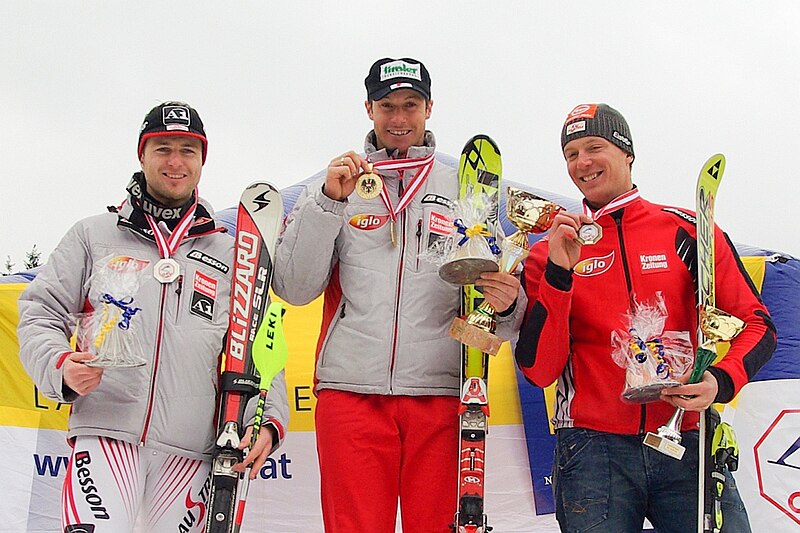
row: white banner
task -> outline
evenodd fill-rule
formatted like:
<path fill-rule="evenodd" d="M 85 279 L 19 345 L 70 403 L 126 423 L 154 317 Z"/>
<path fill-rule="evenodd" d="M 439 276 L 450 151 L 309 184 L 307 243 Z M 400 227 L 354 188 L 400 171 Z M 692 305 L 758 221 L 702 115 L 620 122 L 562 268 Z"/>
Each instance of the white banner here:
<path fill-rule="evenodd" d="M 747 384 L 740 394 L 734 417 L 739 446 L 740 463 L 736 478 L 742 498 L 747 508 L 753 532 L 800 532 L 800 380 L 772 380 Z"/>

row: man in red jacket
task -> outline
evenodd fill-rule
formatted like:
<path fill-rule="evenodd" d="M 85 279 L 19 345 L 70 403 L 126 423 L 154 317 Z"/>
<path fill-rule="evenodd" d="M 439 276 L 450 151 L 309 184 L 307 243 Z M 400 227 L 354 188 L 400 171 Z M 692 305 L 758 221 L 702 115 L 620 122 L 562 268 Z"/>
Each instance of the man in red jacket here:
<path fill-rule="evenodd" d="M 558 380 L 553 421 L 557 437 L 553 478 L 556 515 L 563 531 L 640 532 L 646 516 L 661 533 L 685 533 L 696 529 L 699 412 L 716 402 L 729 402 L 770 357 L 776 342 L 774 325 L 759 295 L 747 277 L 730 239 L 715 227 L 716 306 L 744 321 L 747 327 L 733 340 L 728 354 L 705 372 L 700 382 L 663 390 L 659 401 L 641 404 L 624 402 L 620 397 L 626 385 L 626 371 L 613 360 L 612 332 L 628 332 L 630 316 L 639 304 L 662 297 L 666 316 L 663 331 L 678 332 L 696 343 L 696 229 L 693 212 L 651 203 L 642 198 L 630 175 L 635 153 L 629 127 L 620 113 L 605 104 L 584 104 L 573 109 L 562 128 L 561 143 L 569 175 L 584 197 L 582 213 L 559 213 L 547 238 L 534 245 L 526 262 L 524 281 L 529 303 L 515 355 L 523 374 L 537 386 L 546 387 Z M 678 406 L 687 410 L 681 427 L 686 454 L 680 461 L 645 446 L 642 437 L 665 424 Z M 749 531 L 745 512 L 725 514 L 730 532 L 733 521 L 743 522 L 735 531 Z M 582 239 L 578 232 L 590 223 L 601 228 L 599 241 Z M 745 510 L 734 489 L 724 491 L 740 511 Z"/>

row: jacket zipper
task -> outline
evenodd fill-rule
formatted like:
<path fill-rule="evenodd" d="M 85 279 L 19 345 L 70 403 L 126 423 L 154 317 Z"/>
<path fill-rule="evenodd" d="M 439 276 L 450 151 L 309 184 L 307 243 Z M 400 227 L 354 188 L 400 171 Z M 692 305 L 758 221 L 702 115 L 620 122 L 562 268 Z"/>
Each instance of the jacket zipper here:
<path fill-rule="evenodd" d="M 416 235 L 417 239 L 416 267 L 416 271 L 419 271 L 419 258 L 421 251 L 421 247 L 422 225 L 422 218 L 418 219 Z"/>
<path fill-rule="evenodd" d="M 626 254 L 622 225 L 622 217 L 625 210 L 620 210 L 611 214 L 617 228 L 618 237 L 620 245 L 620 252 L 627 289 L 629 301 L 629 311 L 633 309 L 633 296 L 632 281 Z M 642 403 L 640 407 L 640 419 L 639 434 L 643 436 L 646 426 L 647 413 L 646 404 Z"/>
<path fill-rule="evenodd" d="M 148 396 L 146 414 L 141 436 L 139 440 L 139 446 L 145 446 L 152 414 L 153 404 L 155 392 L 156 380 L 160 357 L 160 352 L 163 335 L 164 310 L 168 285 L 163 283 L 161 290 L 156 341 Z"/>
<path fill-rule="evenodd" d="M 177 277 L 177 287 L 175 291 L 177 296 L 176 311 L 176 321 L 180 310 L 180 305 L 182 292 L 183 276 L 182 274 Z"/>
<path fill-rule="evenodd" d="M 392 347 L 389 371 L 389 383 L 388 383 L 390 394 L 393 393 L 393 374 L 397 348 L 399 324 L 399 314 L 402 279 L 404 259 L 404 253 L 406 242 L 406 233 L 405 229 L 406 217 L 406 210 L 400 212 L 399 224 L 400 238 L 400 249 L 395 299 L 395 305 L 393 321 Z M 398 198 L 402 198 L 404 192 L 403 179 L 403 171 L 400 169 L 398 177 Z"/>

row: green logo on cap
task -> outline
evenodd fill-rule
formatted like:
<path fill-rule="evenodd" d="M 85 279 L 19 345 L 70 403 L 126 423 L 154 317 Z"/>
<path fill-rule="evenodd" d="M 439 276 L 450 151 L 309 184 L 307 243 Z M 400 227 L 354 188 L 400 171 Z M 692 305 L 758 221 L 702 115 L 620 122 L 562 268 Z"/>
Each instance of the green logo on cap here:
<path fill-rule="evenodd" d="M 380 78 L 382 82 L 392 78 L 401 77 L 416 79 L 421 81 L 420 65 L 407 63 L 403 61 L 395 61 L 382 65 Z"/>

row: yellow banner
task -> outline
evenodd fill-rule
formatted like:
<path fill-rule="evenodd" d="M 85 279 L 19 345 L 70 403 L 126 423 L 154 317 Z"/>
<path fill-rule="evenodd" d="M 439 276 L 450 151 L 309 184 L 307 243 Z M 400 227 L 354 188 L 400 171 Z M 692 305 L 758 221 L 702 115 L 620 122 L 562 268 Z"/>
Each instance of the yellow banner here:
<path fill-rule="evenodd" d="M 0 425 L 10 426 L 66 430 L 69 407 L 46 399 L 40 394 L 21 365 L 18 354 L 19 349 L 16 332 L 18 318 L 17 299 L 27 284 L 0 284 L 0 375 L 5 386 L 0 387 Z"/>
<path fill-rule="evenodd" d="M 35 427 L 66 430 L 69 406 L 45 399 L 38 392 L 19 361 L 16 331 L 18 318 L 17 299 L 27 284 L 0 284 L 0 372 L 6 385 L 0 388 L 0 426 Z M 291 412 L 289 431 L 314 431 L 313 414 L 316 400 L 312 392 L 316 345 L 321 322 L 322 298 L 318 299 L 304 307 L 296 307 L 286 304 L 286 313 L 284 319 L 284 330 L 289 350 L 289 357 L 286 370 L 287 385 Z M 516 386 L 515 367 L 508 343 L 505 343 L 497 357 L 492 357 L 490 364 L 490 399 L 491 411 L 490 424 L 520 424 L 522 420 Z"/>

